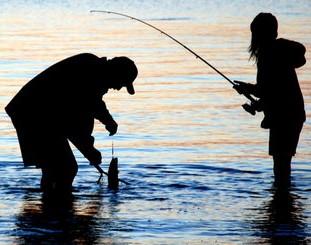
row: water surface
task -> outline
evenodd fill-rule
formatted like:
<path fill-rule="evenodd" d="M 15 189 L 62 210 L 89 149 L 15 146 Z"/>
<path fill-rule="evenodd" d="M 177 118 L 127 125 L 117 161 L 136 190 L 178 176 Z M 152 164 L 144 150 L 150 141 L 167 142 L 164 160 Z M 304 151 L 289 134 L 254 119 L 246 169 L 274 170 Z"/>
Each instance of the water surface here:
<path fill-rule="evenodd" d="M 0 168 L 1 174 L 0 197 L 0 244 L 36 244 L 43 240 L 47 244 L 275 244 L 311 242 L 310 158 L 311 127 L 310 123 L 311 103 L 311 67 L 309 62 L 297 71 L 306 105 L 307 118 L 293 166 L 293 186 L 287 191 L 276 190 L 273 186 L 271 158 L 267 155 L 267 142 L 268 132 L 258 128 L 263 115 L 250 116 L 239 106 L 246 101 L 233 91 L 229 83 L 184 49 L 163 35 L 137 22 L 115 16 L 89 13 L 90 9 L 104 9 L 123 12 L 143 19 L 167 32 L 191 48 L 232 79 L 255 82 L 256 72 L 254 64 L 248 60 L 247 48 L 249 44 L 249 24 L 258 11 L 272 12 L 279 18 L 280 36 L 302 42 L 307 48 L 306 58 L 310 61 L 311 35 L 311 5 L 309 1 L 267 1 L 260 3 L 238 0 L 197 1 L 186 3 L 178 1 L 78 1 L 19 1 L 1 1 L 0 26 L 0 120 Z M 15 131 L 4 111 L 5 106 L 19 89 L 37 73 L 61 59 L 82 52 L 91 52 L 99 56 L 113 57 L 123 55 L 133 58 L 139 67 L 139 76 L 135 83 L 137 93 L 132 97 L 124 91 L 107 93 L 104 98 L 110 111 L 119 124 L 119 133 L 113 137 L 116 155 L 120 163 L 120 177 L 130 182 L 130 186 L 122 185 L 117 193 L 106 188 L 106 180 L 100 185 L 95 184 L 99 174 L 86 161 L 79 152 L 75 151 L 80 166 L 72 199 L 58 203 L 46 203 L 39 190 L 40 170 L 31 168 L 23 168 Z M 100 124 L 96 123 L 94 134 L 97 146 L 102 152 L 104 159 L 103 168 L 107 169 L 111 156 L 111 138 Z"/>

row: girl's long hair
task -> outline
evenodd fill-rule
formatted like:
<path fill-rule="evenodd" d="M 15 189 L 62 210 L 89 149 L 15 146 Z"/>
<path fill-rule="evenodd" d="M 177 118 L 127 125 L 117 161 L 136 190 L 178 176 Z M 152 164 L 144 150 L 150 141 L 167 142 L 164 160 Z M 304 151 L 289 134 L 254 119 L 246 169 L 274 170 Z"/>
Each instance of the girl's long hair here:
<path fill-rule="evenodd" d="M 272 41 L 276 39 L 277 35 L 278 23 L 276 17 L 270 13 L 259 13 L 254 19 L 251 24 L 250 26 L 251 34 L 252 32 L 251 42 L 248 50 L 250 54 L 250 59 L 254 59 L 257 63 L 259 55 L 264 47 Z"/>

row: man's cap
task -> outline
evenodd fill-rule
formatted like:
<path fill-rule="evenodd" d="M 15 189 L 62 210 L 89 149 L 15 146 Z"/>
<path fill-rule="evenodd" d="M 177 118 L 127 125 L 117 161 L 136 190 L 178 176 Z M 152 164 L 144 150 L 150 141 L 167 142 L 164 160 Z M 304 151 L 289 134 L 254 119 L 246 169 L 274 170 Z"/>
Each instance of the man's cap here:
<path fill-rule="evenodd" d="M 124 85 L 127 89 L 128 93 L 132 95 L 135 94 L 133 83 L 136 78 L 138 74 L 138 70 L 135 64 L 132 60 L 127 57 L 123 56 L 119 57 L 115 57 L 109 61 L 115 66 L 115 68 L 117 73 L 120 78 L 125 85 Z"/>

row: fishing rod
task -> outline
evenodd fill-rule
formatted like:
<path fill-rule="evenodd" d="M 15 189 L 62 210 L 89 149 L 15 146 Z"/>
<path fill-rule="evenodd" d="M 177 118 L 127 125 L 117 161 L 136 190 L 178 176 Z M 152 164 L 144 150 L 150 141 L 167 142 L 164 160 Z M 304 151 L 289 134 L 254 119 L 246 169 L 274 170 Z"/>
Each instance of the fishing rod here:
<path fill-rule="evenodd" d="M 104 13 L 117 15 L 125 17 L 142 23 L 154 29 L 168 37 L 180 45 L 192 54 L 197 58 L 199 59 L 215 71 L 231 84 L 234 86 L 234 85 L 238 85 L 238 82 L 234 82 L 221 72 L 215 67 L 203 58 L 191 49 L 172 36 L 153 25 L 147 22 L 135 17 L 125 14 L 117 12 L 112 11 L 100 10 L 91 10 L 90 13 Z M 253 115 L 255 115 L 255 111 L 252 107 L 252 105 L 246 104 L 242 105 L 242 106 L 245 110 Z M 256 103 L 257 101 L 249 94 L 247 94 L 243 93 L 244 96 L 252 102 L 250 103 Z"/>

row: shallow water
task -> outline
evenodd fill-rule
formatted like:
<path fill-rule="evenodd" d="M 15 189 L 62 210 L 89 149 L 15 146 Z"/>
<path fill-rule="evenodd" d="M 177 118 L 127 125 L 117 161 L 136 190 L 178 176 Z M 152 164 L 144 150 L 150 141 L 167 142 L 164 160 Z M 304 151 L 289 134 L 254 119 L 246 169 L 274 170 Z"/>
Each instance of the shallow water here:
<path fill-rule="evenodd" d="M 271 159 L 267 155 L 267 131 L 258 128 L 262 115 L 250 116 L 239 106 L 246 101 L 231 89 L 230 84 L 208 67 L 170 39 L 137 22 L 109 15 L 88 13 L 92 9 L 104 9 L 123 12 L 143 19 L 171 34 L 197 52 L 230 78 L 251 82 L 255 80 L 255 67 L 248 59 L 247 49 L 249 42 L 248 26 L 255 15 L 261 11 L 272 12 L 279 18 L 279 36 L 303 42 L 309 51 L 311 44 L 311 2 L 305 1 L 269 1 L 254 4 L 247 1 L 198 1 L 186 3 L 178 1 L 95 1 L 39 1 L 1 1 L 0 26 L 0 114 L 0 168 L 1 174 L 0 197 L 0 244 L 38 244 L 41 240 L 48 244 L 266 244 L 309 243 L 311 238 L 310 154 L 311 130 L 310 120 L 311 104 L 311 67 L 310 62 L 297 71 L 305 100 L 307 118 L 293 166 L 293 184 L 287 193 L 274 189 L 273 184 Z M 135 83 L 136 96 L 128 96 L 125 91 L 108 93 L 104 98 L 110 111 L 120 125 L 117 136 L 109 137 L 101 125 L 97 123 L 94 133 L 96 145 L 103 153 L 104 160 L 103 168 L 107 169 L 111 156 L 111 141 L 113 140 L 120 167 L 120 177 L 129 182 L 129 186 L 123 184 L 117 193 L 106 188 L 107 180 L 97 186 L 98 173 L 83 158 L 79 152 L 75 151 L 80 167 L 74 183 L 73 198 L 59 203 L 50 203 L 43 199 L 39 190 L 40 170 L 31 168 L 23 168 L 18 145 L 14 130 L 3 108 L 21 87 L 37 73 L 60 59 L 81 52 L 92 52 L 98 55 L 111 57 L 125 55 L 134 59 L 139 67 L 139 76 Z M 310 61 L 310 52 L 305 55 Z"/>

